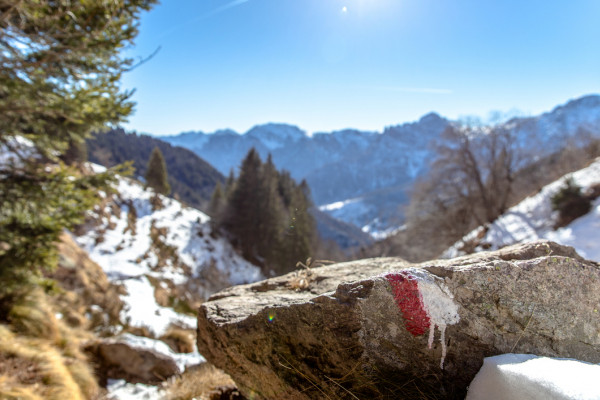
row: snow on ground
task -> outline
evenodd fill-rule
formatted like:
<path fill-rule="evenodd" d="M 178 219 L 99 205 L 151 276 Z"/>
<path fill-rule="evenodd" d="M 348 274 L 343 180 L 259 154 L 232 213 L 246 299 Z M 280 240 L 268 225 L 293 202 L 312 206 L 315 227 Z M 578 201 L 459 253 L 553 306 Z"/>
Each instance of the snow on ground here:
<path fill-rule="evenodd" d="M 482 245 L 487 244 L 486 249 L 493 250 L 516 243 L 529 242 L 540 239 L 548 239 L 566 245 L 573 246 L 582 257 L 594 260 L 600 261 L 600 209 L 600 197 L 593 202 L 591 211 L 584 216 L 577 219 L 567 226 L 554 231 L 553 226 L 555 219 L 551 206 L 551 198 L 563 185 L 566 178 L 571 177 L 584 190 L 594 184 L 600 182 L 600 157 L 588 167 L 566 175 L 560 179 L 546 186 L 536 195 L 529 197 L 510 209 L 489 226 L 488 232 L 484 233 L 482 226 L 471 232 L 444 253 L 443 257 L 451 258 L 466 254 L 461 249 L 465 243 L 475 240 L 480 244 L 475 248 L 475 252 L 484 250 Z"/>
<path fill-rule="evenodd" d="M 142 337 L 126 333 L 119 336 L 118 339 L 134 347 L 137 347 L 145 349 L 149 349 L 173 359 L 180 371 L 184 371 L 189 366 L 197 365 L 206 361 L 204 357 L 199 354 L 196 349 L 193 353 L 176 353 L 165 343 L 159 340 Z"/>
<path fill-rule="evenodd" d="M 406 229 L 406 225 L 404 225 L 397 227 L 383 228 L 379 218 L 375 218 L 372 222 L 366 225 L 361 228 L 362 231 L 370 235 L 376 240 L 383 240 L 402 231 Z"/>
<path fill-rule="evenodd" d="M 109 379 L 108 382 L 107 388 L 110 398 L 113 398 L 117 400 L 158 400 L 164 398 L 164 394 L 159 387 L 142 384 L 135 384 L 129 383 L 124 380 L 115 380 Z"/>
<path fill-rule="evenodd" d="M 194 279 L 202 285 L 208 280 L 202 275 L 209 271 L 218 288 L 234 284 L 248 283 L 264 279 L 259 268 L 242 259 L 225 239 L 211 237 L 211 229 L 208 216 L 198 210 L 183 206 L 178 201 L 159 195 L 164 208 L 153 211 L 151 200 L 156 194 L 151 190 L 147 190 L 140 184 L 130 179 L 121 178 L 116 187 L 118 194 L 102 208 L 98 207 L 89 214 L 99 222 L 99 226 L 94 227 L 75 239 L 103 269 L 111 281 L 118 284 L 123 284 L 128 293 L 122 297 L 126 305 L 121 318 L 132 326 L 146 326 L 157 336 L 163 334 L 172 323 L 191 328 L 195 327 L 195 318 L 177 313 L 168 307 L 162 307 L 155 301 L 152 280 L 169 281 L 176 285 L 184 285 Z M 175 251 L 176 258 L 167 255 L 161 261 L 151 235 L 152 230 L 161 243 Z M 103 167 L 93 166 L 95 171 L 101 171 Z M 211 290 L 207 288 L 197 290 Z"/>
<path fill-rule="evenodd" d="M 160 285 L 162 289 L 169 289 L 167 282 L 185 287 L 192 281 L 191 289 L 204 290 L 203 295 L 211 295 L 210 291 L 230 285 L 253 282 L 264 279 L 259 268 L 249 263 L 239 256 L 225 239 L 212 237 L 208 216 L 197 210 L 184 206 L 176 200 L 158 195 L 163 208 L 153 211 L 152 200 L 156 195 L 152 190 L 147 190 L 139 183 L 131 179 L 121 178 L 115 188 L 118 193 L 110 199 L 104 192 L 100 195 L 106 199 L 103 205 L 90 212 L 90 216 L 98 225 L 89 227 L 85 233 L 74 238 L 89 254 L 91 259 L 100 265 L 112 282 L 123 285 L 127 293 L 121 296 L 125 306 L 121 314 L 122 322 L 135 327 L 146 327 L 157 337 L 165 333 L 172 324 L 187 328 L 196 328 L 196 318 L 159 305 L 155 297 L 155 285 Z M 153 350 L 172 358 L 182 371 L 189 365 L 196 365 L 206 360 L 196 351 L 189 354 L 176 354 L 162 341 L 123 333 L 119 338 L 134 346 Z M 120 400 L 146 399 L 151 400 L 163 398 L 164 394 L 158 387 L 139 384 L 133 384 L 120 380 L 110 381 L 108 387 L 110 396 Z M 168 251 L 165 257 L 160 255 L 160 246 L 174 252 L 174 258 Z M 92 164 L 93 171 L 102 172 L 106 168 Z M 160 242 L 157 249 L 157 236 Z"/>
<path fill-rule="evenodd" d="M 175 312 L 172 308 L 164 307 L 158 305 L 154 297 L 154 289 L 147 277 L 143 276 L 127 279 L 122 281 L 127 291 L 127 295 L 120 296 L 126 305 L 120 315 L 121 320 L 131 326 L 145 326 L 157 336 L 163 335 L 171 324 L 192 328 L 196 327 L 196 318 Z"/>
<path fill-rule="evenodd" d="M 528 354 L 504 354 L 497 356 L 485 358 L 481 369 L 470 384 L 466 400 L 502 400 L 506 399 L 521 400 L 547 400 L 551 399 L 578 400 L 600 400 L 600 388 L 598 381 L 600 374 L 600 365 L 569 359 L 541 357 Z"/>
<path fill-rule="evenodd" d="M 362 197 L 358 197 L 319 206 L 319 210 L 328 214 L 334 218 L 361 228 L 365 233 L 370 234 L 373 238 L 378 239 L 386 234 L 380 226 L 383 225 L 377 217 L 374 221 L 368 216 L 374 213 L 374 207 L 366 203 Z"/>

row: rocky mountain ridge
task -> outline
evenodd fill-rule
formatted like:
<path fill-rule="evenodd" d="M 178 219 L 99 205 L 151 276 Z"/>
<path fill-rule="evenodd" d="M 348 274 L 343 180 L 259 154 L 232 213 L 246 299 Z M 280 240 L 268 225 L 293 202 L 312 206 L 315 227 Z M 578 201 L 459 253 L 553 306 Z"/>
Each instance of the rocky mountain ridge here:
<path fill-rule="evenodd" d="M 306 179 L 310 186 L 315 202 L 322 210 L 339 219 L 353 224 L 374 235 L 399 227 L 403 222 L 402 206 L 408 202 L 408 193 L 416 178 L 425 172 L 433 155 L 432 145 L 449 124 L 453 122 L 431 112 L 415 122 L 385 128 L 382 132 L 370 132 L 347 129 L 330 133 L 316 133 L 310 136 L 297 127 L 283 124 L 269 124 L 256 126 L 244 135 L 230 130 L 209 134 L 198 132 L 189 132 L 174 136 L 162 136 L 161 140 L 190 149 L 213 165 L 223 174 L 228 174 L 230 170 L 236 171 L 242 158 L 254 146 L 262 157 L 272 154 L 274 163 L 278 168 L 289 170 L 295 179 Z M 516 133 L 525 146 L 536 151 L 531 157 L 546 155 L 564 146 L 565 140 L 587 135 L 600 137 L 600 95 L 590 95 L 573 100 L 539 116 L 515 118 L 502 125 Z"/>

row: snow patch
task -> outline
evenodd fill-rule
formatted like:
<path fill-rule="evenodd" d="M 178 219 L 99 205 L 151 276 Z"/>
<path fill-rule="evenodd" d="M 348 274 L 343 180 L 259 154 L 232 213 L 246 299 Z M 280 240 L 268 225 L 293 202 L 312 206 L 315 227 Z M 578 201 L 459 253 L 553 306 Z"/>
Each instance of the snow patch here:
<path fill-rule="evenodd" d="M 213 238 L 208 216 L 200 211 L 183 205 L 177 201 L 155 193 L 133 180 L 121 177 L 115 187 L 117 194 L 110 198 L 105 198 L 105 204 L 88 213 L 100 226 L 94 226 L 82 235 L 74 238 L 77 242 L 104 271 L 113 283 L 124 285 L 128 293 L 122 297 L 126 305 L 120 317 L 133 326 L 147 326 L 155 335 L 162 335 L 171 323 L 195 328 L 195 318 L 177 313 L 170 308 L 158 305 L 154 297 L 154 288 L 151 282 L 157 281 L 159 286 L 165 289 L 165 281 L 184 286 L 193 282 L 189 289 L 206 296 L 219 289 L 228 285 L 254 282 L 264 278 L 259 268 L 243 259 L 224 238 Z M 151 239 L 152 230 L 159 241 L 158 245 L 172 253 L 162 256 L 162 262 L 160 266 L 156 240 Z M 152 199 L 157 196 L 164 207 L 153 211 Z M 208 277 L 216 282 L 216 286 L 205 286 Z M 92 164 L 94 171 L 103 171 L 104 167 Z"/>
<path fill-rule="evenodd" d="M 124 380 L 116 380 L 108 379 L 107 389 L 109 393 L 109 397 L 118 400 L 158 400 L 164 398 L 164 393 L 159 387 L 142 384 L 133 384 L 129 383 Z"/>
<path fill-rule="evenodd" d="M 125 304 L 120 316 L 121 320 L 133 326 L 145 326 L 156 336 L 160 336 L 164 334 L 171 325 L 179 325 L 185 328 L 192 329 L 196 327 L 196 318 L 178 313 L 172 309 L 158 305 L 154 296 L 154 289 L 146 276 L 142 276 L 137 278 L 133 278 L 122 281 L 126 289 L 128 294 L 121 297 Z"/>
<path fill-rule="evenodd" d="M 551 399 L 578 400 L 598 400 L 600 396 L 598 381 L 600 374 L 600 365 L 570 359 L 541 357 L 528 354 L 505 354 L 497 356 L 485 358 L 482 367 L 471 383 L 466 400 L 495 400 L 512 399 L 545 400 Z"/>
<path fill-rule="evenodd" d="M 200 364 L 206 361 L 204 357 L 199 354 L 196 349 L 191 353 L 176 353 L 165 343 L 159 340 L 142 337 L 126 333 L 119 336 L 118 339 L 128 344 L 133 347 L 141 348 L 151 350 L 168 357 L 174 360 L 180 371 L 184 371 L 186 367 Z"/>
<path fill-rule="evenodd" d="M 542 239 L 546 239 L 574 247 L 579 254 L 591 260 L 600 261 L 600 233 L 600 198 L 595 200 L 589 213 L 577 219 L 567 226 L 554 231 L 553 226 L 555 216 L 551 204 L 551 198 L 563 186 L 566 179 L 572 178 L 574 182 L 585 190 L 594 184 L 600 183 L 600 157 L 588 167 L 566 175 L 541 189 L 536 195 L 528 197 L 515 206 L 511 208 L 490 225 L 484 234 L 482 227 L 477 228 L 447 250 L 441 257 L 452 258 L 466 254 L 462 249 L 466 242 L 477 240 L 480 244 L 475 248 L 475 252 L 498 249 L 508 245 Z"/>

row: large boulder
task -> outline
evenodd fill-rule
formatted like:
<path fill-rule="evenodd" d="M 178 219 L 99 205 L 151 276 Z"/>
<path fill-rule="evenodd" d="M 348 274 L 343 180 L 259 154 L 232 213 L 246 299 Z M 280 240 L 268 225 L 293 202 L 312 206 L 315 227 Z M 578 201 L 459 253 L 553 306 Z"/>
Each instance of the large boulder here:
<path fill-rule="evenodd" d="M 106 386 L 108 379 L 123 379 L 132 383 L 159 384 L 168 378 L 181 372 L 175 360 L 169 354 L 168 346 L 162 342 L 163 349 L 143 345 L 144 338 L 139 338 L 129 334 L 125 334 L 119 337 L 95 340 L 85 345 L 84 349 L 90 358 L 94 366 L 101 385 Z"/>
<path fill-rule="evenodd" d="M 538 242 L 509 247 L 495 252 L 478 254 L 455 259 L 413 264 L 394 258 L 370 259 L 333 265 L 295 273 L 253 284 L 229 288 L 215 295 L 200 307 L 198 322 L 198 348 L 208 361 L 230 374 L 246 397 L 254 399 L 393 398 L 464 398 L 468 385 L 482 365 L 484 357 L 510 352 L 574 358 L 595 363 L 600 362 L 600 268 L 598 264 L 582 259 L 573 249 L 550 242 Z"/>

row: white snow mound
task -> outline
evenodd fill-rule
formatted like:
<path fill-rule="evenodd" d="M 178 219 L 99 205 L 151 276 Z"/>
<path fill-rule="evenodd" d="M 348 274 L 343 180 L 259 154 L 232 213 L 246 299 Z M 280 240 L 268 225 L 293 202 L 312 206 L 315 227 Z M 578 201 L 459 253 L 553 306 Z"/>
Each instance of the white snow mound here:
<path fill-rule="evenodd" d="M 497 356 L 485 358 L 483 366 L 473 380 L 469 388 L 466 400 L 582 400 L 600 400 L 600 365 L 569 359 L 543 357 L 527 354 L 504 354 Z"/>

